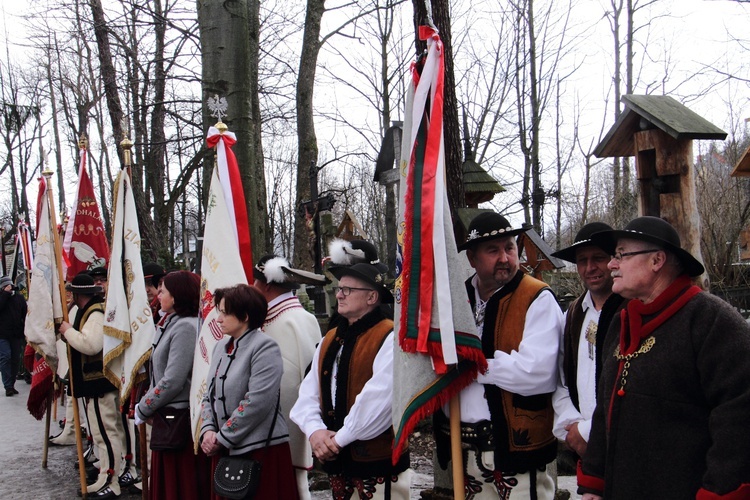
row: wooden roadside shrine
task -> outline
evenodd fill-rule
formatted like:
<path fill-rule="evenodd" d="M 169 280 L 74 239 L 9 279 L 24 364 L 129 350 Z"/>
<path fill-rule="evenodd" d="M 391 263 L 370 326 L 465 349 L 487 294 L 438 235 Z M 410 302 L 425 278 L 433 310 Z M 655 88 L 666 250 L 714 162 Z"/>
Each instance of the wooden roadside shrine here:
<path fill-rule="evenodd" d="M 693 139 L 724 140 L 727 134 L 671 97 L 660 95 L 626 95 L 621 98 L 626 108 L 594 151 L 596 157 L 635 157 L 638 186 L 639 214 L 663 218 L 675 227 L 680 236 L 683 247 L 699 260 L 703 260 L 700 245 L 700 219 L 697 207 L 693 158 Z M 704 273 L 698 281 L 704 289 L 708 289 L 708 276 Z"/>

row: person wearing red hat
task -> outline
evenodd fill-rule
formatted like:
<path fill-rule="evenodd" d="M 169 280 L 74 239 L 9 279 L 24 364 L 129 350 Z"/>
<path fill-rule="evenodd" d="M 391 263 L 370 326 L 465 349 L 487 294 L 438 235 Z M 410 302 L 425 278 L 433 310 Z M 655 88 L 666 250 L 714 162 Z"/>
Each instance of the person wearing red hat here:
<path fill-rule="evenodd" d="M 578 484 L 584 500 L 679 499 L 750 499 L 750 432 L 747 428 L 750 409 L 750 327 L 731 305 L 695 286 L 691 279 L 705 273 L 701 262 L 682 248 L 678 233 L 666 220 L 645 216 L 634 219 L 624 229 L 601 232 L 593 235 L 595 241 L 613 256 L 608 265 L 613 278 L 613 291 L 630 300 L 618 319 L 612 322 L 604 347 L 604 360 L 589 443 L 578 473 Z"/>

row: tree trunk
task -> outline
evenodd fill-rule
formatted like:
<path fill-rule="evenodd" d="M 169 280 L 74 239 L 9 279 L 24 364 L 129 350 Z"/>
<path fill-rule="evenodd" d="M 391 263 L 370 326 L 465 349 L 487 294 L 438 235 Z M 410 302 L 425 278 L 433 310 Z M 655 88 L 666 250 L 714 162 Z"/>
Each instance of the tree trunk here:
<path fill-rule="evenodd" d="M 612 12 L 612 31 L 614 46 L 614 73 L 613 77 L 614 99 L 614 112 L 615 124 L 621 113 L 621 59 L 620 52 L 621 48 L 620 33 L 620 17 L 622 9 L 622 0 L 611 0 Z M 613 159 L 612 171 L 613 177 L 613 214 L 616 225 L 620 225 L 620 210 L 619 206 L 622 193 L 621 162 L 619 157 Z"/>
<path fill-rule="evenodd" d="M 147 190 L 152 196 L 153 204 L 154 222 L 152 234 L 155 239 L 151 246 L 158 260 L 171 265 L 174 256 L 169 245 L 165 243 L 170 232 L 169 228 L 174 226 L 170 222 L 171 211 L 165 202 L 165 174 L 166 170 L 165 157 L 166 153 L 165 112 L 164 100 L 166 83 L 166 77 L 164 59 L 166 25 L 161 0 L 154 0 L 153 7 L 154 42 L 153 72 L 150 79 L 152 83 L 152 101 L 150 121 L 150 135 L 147 148 L 144 152 L 144 171 L 146 179 Z M 146 127 L 144 122 L 142 133 L 146 135 Z M 145 102 L 141 101 L 141 105 L 146 109 Z"/>
<path fill-rule="evenodd" d="M 535 30 L 533 8 L 533 0 L 528 0 L 526 13 L 528 34 L 529 50 L 530 105 L 531 109 L 531 120 L 530 153 L 532 181 L 532 224 L 537 233 L 542 235 L 542 214 L 545 201 L 545 193 L 541 183 L 541 167 L 539 159 L 539 140 L 541 113 L 540 105 L 539 86 L 537 71 L 536 35 Z"/>
<path fill-rule="evenodd" d="M 119 142 L 123 137 L 122 123 L 123 113 L 119 97 L 116 70 L 114 66 L 108 36 L 108 30 L 101 2 L 100 0 L 89 0 L 90 5 L 94 22 L 94 31 L 97 43 L 100 67 L 100 72 L 105 91 L 105 96 L 113 130 L 113 134 L 117 141 L 119 151 Z M 119 161 L 123 161 L 122 154 Z"/>
<path fill-rule="evenodd" d="M 310 165 L 317 165 L 318 157 L 318 149 L 313 116 L 313 98 L 317 60 L 321 45 L 320 37 L 321 21 L 325 9 L 323 0 L 308 0 L 307 5 L 296 93 L 298 154 L 295 207 L 299 207 L 303 201 L 310 200 L 311 189 L 310 182 Z M 294 233 L 294 265 L 304 269 L 313 269 L 314 237 L 312 222 L 296 210 Z"/>
<path fill-rule="evenodd" d="M 259 147 L 261 134 L 260 113 L 258 106 L 258 74 L 259 0 L 239 0 L 235 2 L 224 2 L 217 0 L 198 0 L 198 20 L 202 50 L 203 106 L 204 131 L 218 121 L 211 113 L 206 104 L 208 98 L 217 95 L 226 97 L 228 105 L 227 115 L 222 120 L 237 137 L 237 142 L 232 148 L 237 158 L 246 198 L 254 258 L 258 258 L 265 251 L 268 238 L 268 227 L 262 152 Z M 209 176 L 213 163 L 213 155 L 207 155 L 209 168 L 205 169 Z"/>
<path fill-rule="evenodd" d="M 456 221 L 456 209 L 466 207 L 463 177 L 463 159 L 461 139 L 461 129 L 459 121 L 452 49 L 452 41 L 450 15 L 450 2 L 446 0 L 432 0 L 432 18 L 445 48 L 444 85 L 444 114 L 443 119 L 445 155 L 448 197 L 452 218 Z M 428 18 L 424 0 L 413 0 L 415 33 L 418 33 L 419 26 L 428 24 Z M 426 43 L 419 40 L 417 35 L 414 40 L 417 53 L 422 53 L 426 48 Z"/>
<path fill-rule="evenodd" d="M 108 30 L 102 6 L 100 0 L 89 0 L 94 22 L 94 29 L 98 50 L 101 77 L 104 87 L 107 106 L 110 117 L 113 134 L 118 149 L 121 168 L 125 168 L 124 157 L 121 151 L 120 143 L 124 137 L 124 132 L 122 124 L 124 115 L 120 101 L 116 70 L 114 66 L 108 36 Z M 142 250 L 144 257 L 150 260 L 155 260 L 158 252 L 154 247 L 149 248 L 149 245 L 161 245 L 160 240 L 155 236 L 153 219 L 151 219 L 145 190 L 143 188 L 140 161 L 136 161 L 133 170 L 132 180 L 133 192 L 137 208 L 140 232 L 144 243 Z M 136 125 L 136 144 L 144 142 L 138 140 L 138 128 Z M 142 154 L 139 147 L 136 152 L 136 159 Z M 137 85 L 134 71 L 132 81 Z M 137 124 L 137 117 L 133 117 Z"/>

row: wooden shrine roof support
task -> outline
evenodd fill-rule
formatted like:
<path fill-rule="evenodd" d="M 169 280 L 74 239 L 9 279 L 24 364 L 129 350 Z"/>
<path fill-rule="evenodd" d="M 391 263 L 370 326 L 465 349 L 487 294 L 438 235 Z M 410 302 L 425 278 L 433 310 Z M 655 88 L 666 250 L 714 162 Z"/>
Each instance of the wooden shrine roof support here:
<path fill-rule="evenodd" d="M 599 158 L 612 157 L 629 157 L 635 154 L 634 136 L 636 132 L 656 128 L 661 130 L 675 139 L 697 139 L 724 140 L 728 134 L 671 97 L 656 95 L 624 95 L 621 100 L 625 103 L 625 109 L 604 138 L 594 150 L 594 154 Z"/>

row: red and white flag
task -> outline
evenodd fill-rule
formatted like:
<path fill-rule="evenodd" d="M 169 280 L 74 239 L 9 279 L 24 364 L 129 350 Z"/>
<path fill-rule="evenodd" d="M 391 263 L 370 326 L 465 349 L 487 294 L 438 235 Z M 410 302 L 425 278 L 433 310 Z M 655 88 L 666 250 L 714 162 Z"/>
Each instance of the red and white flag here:
<path fill-rule="evenodd" d="M 251 276 L 253 271 L 252 248 L 246 201 L 237 159 L 230 147 L 236 143 L 236 135 L 230 131 L 220 132 L 216 127 L 210 127 L 207 138 L 208 147 L 216 147 L 218 174 L 224 195 L 229 216 L 233 228 L 235 240 L 238 246 L 242 263 L 246 276 Z"/>
<path fill-rule="evenodd" d="M 31 232 L 28 226 L 24 221 L 19 221 L 17 228 L 17 248 L 21 250 L 21 255 L 23 260 L 24 268 L 30 271 L 33 269 L 33 250 Z"/>
<path fill-rule="evenodd" d="M 55 251 L 55 227 L 51 222 L 51 212 L 55 208 L 48 203 L 47 182 L 43 177 L 39 179 L 39 192 L 37 201 L 36 248 L 29 289 L 28 310 L 25 325 L 25 336 L 29 345 L 42 357 L 35 365 L 27 407 L 38 420 L 44 412 L 42 405 L 46 405 L 46 399 L 52 386 L 53 376 L 58 364 L 58 356 L 56 342 L 55 324 L 62 322 L 62 309 L 63 303 L 60 293 L 59 276 Z"/>
<path fill-rule="evenodd" d="M 93 185 L 87 171 L 87 149 L 81 149 L 81 155 L 77 193 L 74 205 L 74 209 L 66 227 L 63 245 L 63 256 L 67 265 L 66 280 L 69 281 L 80 272 L 97 267 L 106 267 L 110 252 L 103 223 L 95 196 Z"/>
<path fill-rule="evenodd" d="M 208 142 L 210 146 L 217 145 L 217 166 L 212 173 L 205 223 L 201 267 L 201 313 L 202 323 L 194 357 L 191 385 L 190 409 L 194 440 L 197 444 L 200 420 L 200 406 L 207 387 L 208 370 L 213 349 L 223 335 L 216 321 L 218 314 L 213 301 L 213 293 L 218 288 L 233 286 L 239 284 L 247 284 L 247 276 L 252 276 L 252 258 L 244 199 L 236 158 L 233 162 L 227 162 L 227 155 L 222 154 L 222 149 L 234 156 L 228 146 L 234 143 L 234 135 L 228 132 L 221 134 L 213 126 L 209 131 Z M 248 238 L 238 238 L 236 234 L 247 232 Z M 242 194 L 242 204 L 235 203 Z"/>
<path fill-rule="evenodd" d="M 150 355 L 155 329 L 151 310 L 146 292 L 141 255 L 141 240 L 135 202 L 128 174 L 123 169 L 116 178 L 113 205 L 112 251 L 108 273 L 108 288 L 105 305 L 103 359 L 107 378 L 119 389 L 121 400 L 126 400 L 134 384 L 139 381 L 138 372 Z"/>
<path fill-rule="evenodd" d="M 395 326 L 400 348 L 394 349 L 394 378 L 403 382 L 394 385 L 393 416 L 395 439 L 393 454 L 394 463 L 407 445 L 409 434 L 416 424 L 439 408 L 475 378 L 478 370 L 485 371 L 487 366 L 465 288 L 448 204 L 444 152 L 443 113 L 443 88 L 444 60 L 443 45 L 436 31 L 424 26 L 419 29 L 420 38 L 427 41 L 428 51 L 422 66 L 412 63 L 402 138 L 402 150 L 399 169 L 401 176 L 396 290 Z"/>

